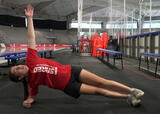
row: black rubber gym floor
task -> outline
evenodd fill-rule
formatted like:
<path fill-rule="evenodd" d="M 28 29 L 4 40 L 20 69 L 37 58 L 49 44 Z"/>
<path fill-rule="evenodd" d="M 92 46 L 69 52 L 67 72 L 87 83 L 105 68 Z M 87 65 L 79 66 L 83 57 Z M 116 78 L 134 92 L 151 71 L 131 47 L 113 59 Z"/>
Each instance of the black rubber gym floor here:
<path fill-rule="evenodd" d="M 22 104 L 23 100 L 23 89 L 21 83 L 17 84 L 9 81 L 7 75 L 9 67 L 5 64 L 0 65 L 0 74 L 1 72 L 0 79 L 0 114 L 160 114 L 160 80 L 155 78 L 153 76 L 137 70 L 138 68 L 133 65 L 135 64 L 130 64 L 126 61 L 124 61 L 124 69 L 123 71 L 118 63 L 117 68 L 113 67 L 110 65 L 105 65 L 95 57 L 83 57 L 73 53 L 70 51 L 61 51 L 61 53 L 55 53 L 51 59 L 55 60 L 63 64 L 67 64 L 80 65 L 84 68 L 102 77 L 120 82 L 129 86 L 142 89 L 145 93 L 144 97 L 142 98 L 142 102 L 140 107 L 134 108 L 127 104 L 126 100 L 122 99 L 113 99 L 100 96 L 82 95 L 79 99 L 75 99 L 67 95 L 60 91 L 55 90 L 42 86 L 39 87 L 39 95 L 37 96 L 37 100 L 35 104 L 33 104 L 31 109 L 27 109 L 23 108 Z M 22 60 L 20 63 L 24 63 Z"/>

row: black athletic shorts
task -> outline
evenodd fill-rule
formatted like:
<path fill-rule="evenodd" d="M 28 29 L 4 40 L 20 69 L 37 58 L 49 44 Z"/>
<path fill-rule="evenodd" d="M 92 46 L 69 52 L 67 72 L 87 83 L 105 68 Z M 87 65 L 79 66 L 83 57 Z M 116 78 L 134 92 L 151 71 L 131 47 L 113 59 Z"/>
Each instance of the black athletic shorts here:
<path fill-rule="evenodd" d="M 78 98 L 80 95 L 80 88 L 82 83 L 79 79 L 80 73 L 82 69 L 80 66 L 71 66 L 71 78 L 69 82 L 64 91 L 65 93 L 75 98 Z"/>

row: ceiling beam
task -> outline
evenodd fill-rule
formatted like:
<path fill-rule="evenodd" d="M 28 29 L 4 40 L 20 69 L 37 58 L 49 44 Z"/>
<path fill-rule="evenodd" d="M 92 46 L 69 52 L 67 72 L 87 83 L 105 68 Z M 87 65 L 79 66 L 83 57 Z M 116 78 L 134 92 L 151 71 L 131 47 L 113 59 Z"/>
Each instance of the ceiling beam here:
<path fill-rule="evenodd" d="M 103 7 L 96 6 L 93 6 L 83 9 L 83 15 L 85 15 L 89 13 L 94 12 L 103 8 Z M 73 13 L 68 15 L 67 18 L 71 19 L 76 18 L 77 18 L 77 12 L 75 12 Z"/>
<path fill-rule="evenodd" d="M 41 2 L 34 7 L 36 11 L 37 10 L 41 10 L 48 6 L 56 1 L 57 0 L 52 0 L 48 1 L 45 1 Z"/>
<path fill-rule="evenodd" d="M 21 7 L 15 4 L 6 2 L 0 1 L 0 5 L 6 8 L 11 8 L 12 10 L 16 10 L 18 12 L 23 12 L 24 14 L 24 9 L 27 7 Z M 34 11 L 35 13 L 36 14 L 42 15 L 47 14 L 43 11 L 37 10 Z"/>
<path fill-rule="evenodd" d="M 92 5 L 90 7 L 83 9 L 83 15 L 85 15 L 89 13 L 94 12 L 101 9 L 105 8 L 110 7 L 110 1 L 105 1 L 107 0 L 99 1 L 91 0 L 83 3 L 86 5 Z M 123 15 L 124 9 L 124 3 L 120 1 L 115 1 L 117 2 L 113 2 L 113 6 L 114 10 L 117 10 L 122 12 Z M 131 3 L 127 5 L 126 10 L 127 11 L 129 12 L 137 8 L 138 8 L 138 6 L 134 6 L 134 5 L 135 4 Z M 77 18 L 77 12 L 75 12 L 73 13 L 68 15 L 67 17 L 69 17 L 73 19 L 73 18 Z M 129 3 L 128 1 L 127 3 Z"/>
<path fill-rule="evenodd" d="M 86 2 L 84 1 L 85 6 L 86 5 L 93 6 L 101 7 L 104 8 L 110 6 L 110 5 L 109 1 L 105 0 L 102 1 L 102 0 L 97 1 L 99 0 L 94 1 L 96 0 L 90 0 Z"/>

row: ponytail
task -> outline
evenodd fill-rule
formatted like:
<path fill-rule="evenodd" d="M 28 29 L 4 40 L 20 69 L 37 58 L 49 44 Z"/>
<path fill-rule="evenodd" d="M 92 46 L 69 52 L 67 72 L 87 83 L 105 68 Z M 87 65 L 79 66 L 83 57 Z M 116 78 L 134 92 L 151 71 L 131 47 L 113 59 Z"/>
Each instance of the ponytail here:
<path fill-rule="evenodd" d="M 22 80 L 23 85 L 24 89 L 24 100 L 26 100 L 27 99 L 29 95 L 28 88 L 28 83 L 26 78 L 25 76 Z"/>

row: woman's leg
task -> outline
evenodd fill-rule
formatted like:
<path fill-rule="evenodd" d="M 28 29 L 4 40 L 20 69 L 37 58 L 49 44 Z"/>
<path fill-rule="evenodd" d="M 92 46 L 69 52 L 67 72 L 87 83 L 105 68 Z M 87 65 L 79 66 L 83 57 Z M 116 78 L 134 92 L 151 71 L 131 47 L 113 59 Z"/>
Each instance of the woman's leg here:
<path fill-rule="evenodd" d="M 89 85 L 96 86 L 98 88 L 108 89 L 109 90 L 113 92 L 113 91 L 123 93 L 129 93 L 131 92 L 131 88 L 120 83 L 110 80 L 105 79 L 98 76 L 92 73 L 87 71 L 88 70 L 82 69 L 81 73 L 80 74 L 80 81 L 83 81 L 81 82 Z"/>
<path fill-rule="evenodd" d="M 136 106 L 140 104 L 141 100 L 139 99 L 142 95 L 143 97 L 144 92 L 138 89 L 133 89 L 129 87 L 114 81 L 108 80 L 107 80 L 96 75 L 92 73 L 87 71 L 87 70 L 82 69 L 81 73 L 80 74 L 80 80 L 82 83 L 80 90 L 80 93 L 83 94 L 98 95 L 102 95 L 108 97 L 118 98 L 122 98 L 127 99 L 128 103 L 132 105 L 132 106 Z"/>
<path fill-rule="evenodd" d="M 107 97 L 116 98 L 127 99 L 127 101 L 130 105 L 134 106 L 138 106 L 140 104 L 141 100 L 139 99 L 137 99 L 133 96 L 129 94 L 125 94 L 114 91 L 107 90 L 103 88 L 100 88 L 95 86 L 89 85 L 82 83 L 80 90 L 80 94 L 95 95 L 99 95 Z"/>
<path fill-rule="evenodd" d="M 89 85 L 82 83 L 80 90 L 80 94 L 95 95 L 101 95 L 106 97 L 119 98 L 125 99 L 129 97 L 128 96 L 127 94 L 122 94 L 118 92 L 108 90 L 101 88 L 95 86 Z"/>

